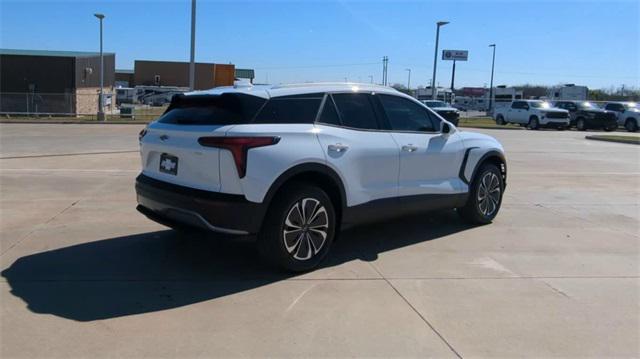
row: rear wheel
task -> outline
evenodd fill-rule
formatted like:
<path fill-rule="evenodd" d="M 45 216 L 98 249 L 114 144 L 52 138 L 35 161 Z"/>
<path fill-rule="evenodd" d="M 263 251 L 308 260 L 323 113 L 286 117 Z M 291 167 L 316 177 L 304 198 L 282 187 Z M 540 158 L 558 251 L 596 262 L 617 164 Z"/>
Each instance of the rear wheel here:
<path fill-rule="evenodd" d="M 638 131 L 638 124 L 635 118 L 630 118 L 625 121 L 625 129 L 630 132 L 634 132 Z"/>
<path fill-rule="evenodd" d="M 527 127 L 532 130 L 536 130 L 539 129 L 539 121 L 537 117 L 536 116 L 532 116 L 529 120 Z"/>
<path fill-rule="evenodd" d="M 295 184 L 290 186 L 276 198 L 270 208 L 258 240 L 258 247 L 263 258 L 274 265 L 290 271 L 299 272 L 311 270 L 318 265 L 327 254 L 334 238 L 336 225 L 335 211 L 331 201 L 325 192 L 316 187 L 303 184 Z"/>
<path fill-rule="evenodd" d="M 582 118 L 578 118 L 576 122 L 576 126 L 577 130 L 581 131 L 585 131 L 586 129 L 586 123 L 584 119 Z"/>
<path fill-rule="evenodd" d="M 491 222 L 495 217 L 500 209 L 503 191 L 504 191 L 504 184 L 502 176 L 498 168 L 493 164 L 483 164 L 474 179 L 470 186 L 469 197 L 464 207 L 458 209 L 458 212 L 465 221 L 475 224 L 486 224 Z"/>

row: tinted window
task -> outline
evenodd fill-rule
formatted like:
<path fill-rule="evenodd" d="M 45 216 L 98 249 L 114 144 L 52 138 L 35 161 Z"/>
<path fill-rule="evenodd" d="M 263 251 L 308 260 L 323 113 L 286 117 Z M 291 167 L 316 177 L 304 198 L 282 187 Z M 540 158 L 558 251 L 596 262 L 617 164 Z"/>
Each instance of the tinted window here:
<path fill-rule="evenodd" d="M 434 126 L 427 110 L 415 103 L 407 99 L 396 96 L 383 95 L 379 95 L 379 97 L 392 130 L 403 131 L 434 131 Z"/>
<path fill-rule="evenodd" d="M 621 104 L 607 104 L 605 107 L 606 110 L 618 111 L 622 111 L 623 107 Z"/>
<path fill-rule="evenodd" d="M 189 96 L 179 95 L 174 96 L 170 105 L 165 112 L 158 120 L 158 122 L 165 123 L 192 125 L 211 125 L 244 124 L 248 123 L 255 115 L 266 100 L 259 97 L 244 94 L 228 93 L 230 94 L 212 95 L 193 95 Z"/>
<path fill-rule="evenodd" d="M 340 121 L 331 96 L 327 96 L 326 100 L 319 118 L 318 122 L 327 124 L 336 125 L 340 125 Z"/>
<path fill-rule="evenodd" d="M 342 124 L 347 127 L 363 129 L 378 129 L 378 125 L 376 119 L 374 111 L 369 98 L 370 94 L 354 93 L 350 93 L 348 94 L 334 94 L 333 96 Z"/>
<path fill-rule="evenodd" d="M 320 105 L 322 97 L 317 97 L 301 95 L 295 95 L 297 96 L 278 97 L 270 99 L 260 111 L 253 122 L 260 124 L 277 124 L 310 123 L 314 122 Z"/>
<path fill-rule="evenodd" d="M 523 109 L 524 107 L 524 102 L 520 101 L 516 101 L 512 103 L 512 108 L 515 109 Z"/>

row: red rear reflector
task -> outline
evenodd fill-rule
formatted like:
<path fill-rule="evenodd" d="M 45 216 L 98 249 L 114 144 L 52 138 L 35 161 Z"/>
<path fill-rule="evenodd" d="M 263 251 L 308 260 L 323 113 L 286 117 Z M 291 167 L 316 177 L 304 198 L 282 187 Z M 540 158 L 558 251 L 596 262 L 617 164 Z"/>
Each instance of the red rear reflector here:
<path fill-rule="evenodd" d="M 278 144 L 280 137 L 202 137 L 198 139 L 198 143 L 203 146 L 225 149 L 229 150 L 232 154 L 240 178 L 244 178 L 246 174 L 247 158 L 248 149 Z"/>

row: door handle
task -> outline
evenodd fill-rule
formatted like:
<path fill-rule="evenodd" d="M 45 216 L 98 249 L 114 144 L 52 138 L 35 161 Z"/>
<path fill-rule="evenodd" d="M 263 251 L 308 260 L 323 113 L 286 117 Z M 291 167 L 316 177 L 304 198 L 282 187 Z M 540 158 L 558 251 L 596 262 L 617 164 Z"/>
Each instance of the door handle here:
<path fill-rule="evenodd" d="M 337 152 L 345 152 L 349 147 L 350 146 L 346 145 L 340 143 L 336 143 L 338 144 L 333 144 L 328 146 L 328 150 L 330 151 Z"/>
<path fill-rule="evenodd" d="M 411 144 L 407 145 L 403 145 L 402 147 L 402 150 L 408 152 L 413 152 L 419 149 L 418 148 L 418 147 Z"/>

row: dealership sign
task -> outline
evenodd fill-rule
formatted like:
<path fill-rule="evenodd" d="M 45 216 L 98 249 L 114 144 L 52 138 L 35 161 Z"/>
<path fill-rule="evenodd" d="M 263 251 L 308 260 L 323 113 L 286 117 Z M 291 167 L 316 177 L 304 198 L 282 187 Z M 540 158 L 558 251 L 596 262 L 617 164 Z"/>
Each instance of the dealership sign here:
<path fill-rule="evenodd" d="M 443 50 L 442 56 L 442 60 L 464 61 L 468 61 L 468 51 L 466 50 Z"/>

